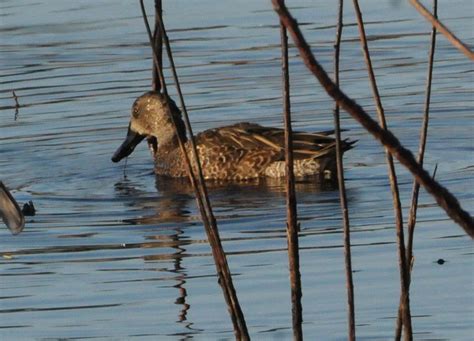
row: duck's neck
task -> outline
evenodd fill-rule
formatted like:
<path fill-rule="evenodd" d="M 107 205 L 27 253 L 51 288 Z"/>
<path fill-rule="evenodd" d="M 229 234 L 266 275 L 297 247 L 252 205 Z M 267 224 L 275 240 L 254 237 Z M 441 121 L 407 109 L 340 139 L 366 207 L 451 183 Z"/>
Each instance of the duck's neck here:
<path fill-rule="evenodd" d="M 174 171 L 180 169 L 185 170 L 183 156 L 179 146 L 178 133 L 184 143 L 187 143 L 186 130 L 181 115 L 174 115 L 174 121 L 176 125 L 176 131 L 173 123 L 171 119 L 166 121 L 159 131 L 160 133 L 156 137 L 158 141 L 158 148 L 155 153 L 155 160 L 157 173 L 162 174 L 169 175 Z"/>
<path fill-rule="evenodd" d="M 171 132 L 169 134 L 158 137 L 158 147 L 155 153 L 155 171 L 157 174 L 175 177 L 182 177 L 186 176 L 185 161 L 179 145 L 179 141 L 171 122 L 170 121 L 171 126 L 166 130 Z M 178 135 L 179 133 L 184 144 L 187 141 L 184 124 L 180 117 L 176 122 Z"/>
<path fill-rule="evenodd" d="M 161 133 L 157 136 L 159 147 L 163 147 L 163 149 L 167 150 L 171 150 L 179 148 L 179 142 L 178 135 L 185 144 L 187 141 L 185 126 L 181 116 L 175 115 L 174 117 L 174 121 L 176 125 L 176 130 L 173 123 L 170 119 L 166 124 L 166 127 L 162 127 L 160 130 Z"/>

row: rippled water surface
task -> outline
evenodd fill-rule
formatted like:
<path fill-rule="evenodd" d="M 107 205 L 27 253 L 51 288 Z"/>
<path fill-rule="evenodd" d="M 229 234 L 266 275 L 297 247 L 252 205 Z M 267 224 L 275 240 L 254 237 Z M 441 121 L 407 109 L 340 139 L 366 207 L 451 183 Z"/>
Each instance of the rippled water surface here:
<path fill-rule="evenodd" d="M 109 158 L 124 137 L 132 100 L 150 87 L 151 57 L 137 1 L 1 0 L 0 9 L 0 177 L 20 203 L 33 199 L 38 215 L 28 218 L 24 233 L 12 237 L 5 227 L 0 230 L 0 336 L 1 340 L 30 339 L 233 339 L 232 327 L 216 276 L 214 264 L 193 197 L 185 182 L 154 177 L 147 147 L 139 146 L 126 165 L 112 163 Z M 278 21 L 268 1 L 178 1 L 165 1 L 165 17 L 194 131 L 245 120 L 276 126 L 282 126 Z M 255 339 L 290 339 L 292 334 L 285 229 L 284 185 L 275 181 L 262 183 L 212 187 L 211 196 L 224 245 L 251 336 Z M 343 114 L 344 136 L 359 140 L 357 147 L 346 154 L 345 162 L 352 232 L 357 332 L 360 339 L 392 339 L 399 294 L 399 284 L 393 215 L 383 150 L 356 122 Z M 437 206 L 432 197 L 422 192 L 415 244 L 415 259 L 411 298 L 414 330 L 418 340 L 470 340 L 474 338 L 473 249 L 471 240 Z M 417 149 L 426 70 L 430 28 L 405 1 L 361 1 L 373 60 L 390 127 L 411 150 Z M 303 285 L 304 333 L 307 340 L 346 339 L 346 300 L 340 211 L 337 191 L 319 188 L 310 182 L 297 185 L 301 226 L 301 269 Z M 474 213 L 473 174 L 472 64 L 443 38 L 438 40 L 426 168 L 432 171 L 438 163 L 437 179 L 449 188 L 469 211 Z M 294 127 L 307 130 L 331 129 L 331 102 L 302 64 L 295 50 L 290 51 Z M 291 7 L 321 64 L 331 71 L 336 12 L 336 1 L 290 1 Z M 374 108 L 358 42 L 351 1 L 346 6 L 341 79 L 344 90 L 374 115 Z M 474 45 L 471 1 L 440 1 L 440 18 L 468 44 Z M 405 215 L 410 201 L 411 178 L 404 169 L 398 166 Z M 21 106 L 15 114 L 14 89 Z"/>

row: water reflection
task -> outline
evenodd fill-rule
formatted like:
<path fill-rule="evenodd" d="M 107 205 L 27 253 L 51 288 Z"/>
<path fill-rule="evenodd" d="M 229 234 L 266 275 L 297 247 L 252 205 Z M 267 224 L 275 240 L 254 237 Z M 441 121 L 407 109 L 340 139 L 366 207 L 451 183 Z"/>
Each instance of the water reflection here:
<path fill-rule="evenodd" d="M 186 267 L 183 266 L 183 257 L 186 252 L 186 244 L 182 242 L 186 238 L 184 230 L 180 228 L 174 229 L 172 234 L 165 236 L 171 242 L 171 246 L 175 251 L 172 255 L 172 264 L 173 268 L 167 270 L 175 274 L 173 278 L 176 283 L 173 287 L 177 289 L 178 295 L 175 300 L 174 304 L 181 306 L 176 322 L 182 323 L 185 328 L 191 330 L 190 335 L 203 330 L 193 328 L 193 322 L 189 321 L 187 317 L 188 312 L 191 307 L 187 302 L 186 299 L 188 295 L 185 285 L 188 276 Z M 163 240 L 163 236 L 160 235 L 147 236 L 147 240 Z M 157 258 L 152 255 L 144 258 L 145 261 L 155 261 Z M 180 333 L 180 335 L 184 335 L 187 333 Z"/>
<path fill-rule="evenodd" d="M 151 212 L 144 216 L 127 219 L 124 221 L 133 224 L 157 224 L 161 222 L 180 222 L 189 220 L 190 213 L 187 207 L 192 198 L 192 190 L 187 183 L 187 179 L 164 179 L 169 181 L 164 181 L 156 180 L 156 186 L 158 190 L 158 196 L 150 197 L 149 193 L 141 189 L 139 184 L 125 178 L 114 185 L 116 196 L 129 198 L 125 205 L 141 212 Z"/>
<path fill-rule="evenodd" d="M 188 312 L 192 306 L 187 302 L 188 294 L 186 288 L 188 273 L 183 261 L 191 255 L 187 252 L 187 246 L 196 241 L 190 240 L 186 230 L 187 223 L 197 219 L 191 213 L 195 208 L 194 193 L 188 178 L 174 178 L 155 176 L 155 184 L 157 195 L 151 195 L 142 189 L 140 183 L 126 178 L 116 183 L 114 187 L 117 197 L 130 199 L 125 204 L 130 210 L 142 213 L 146 211 L 146 215 L 126 219 L 125 222 L 138 225 L 156 225 L 164 223 L 177 223 L 178 227 L 172 228 L 168 234 L 155 234 L 146 236 L 146 241 L 139 246 L 145 248 L 155 248 L 170 247 L 176 251 L 168 253 L 150 254 L 144 257 L 144 261 L 159 261 L 165 258 L 172 261 L 172 269 L 167 270 L 175 274 L 172 279 L 177 283 L 172 286 L 177 289 L 178 293 L 174 303 L 181 306 L 177 319 L 177 323 L 181 323 L 191 332 L 175 334 L 187 338 L 194 334 L 204 330 L 193 328 L 193 322 L 188 320 Z M 211 181 L 207 183 L 212 205 L 219 215 L 218 220 L 245 215 L 249 211 L 256 211 L 268 212 L 269 206 L 275 205 L 275 198 L 281 204 L 285 197 L 285 179 L 268 179 L 264 178 L 240 183 Z M 295 182 L 296 190 L 299 195 L 307 195 L 316 196 L 323 191 L 335 191 L 335 184 L 331 182 L 318 182 L 315 178 Z M 252 237 L 234 238 L 232 240 L 250 239 L 259 240 L 266 238 L 255 230 Z M 232 252 L 232 254 L 250 254 L 258 250 Z M 266 252 L 285 251 L 281 249 L 267 249 Z M 338 202 L 333 200 L 333 204 Z"/>
<path fill-rule="evenodd" d="M 116 183 L 114 187 L 117 196 L 128 199 L 125 205 L 140 212 L 148 212 L 145 216 L 131 218 L 124 221 L 133 224 L 157 224 L 167 222 L 182 222 L 196 220 L 197 217 L 191 215 L 192 207 L 190 207 L 194 202 L 194 192 L 188 178 L 175 178 L 156 176 L 154 181 L 158 196 L 153 196 L 141 189 L 141 184 L 125 178 Z M 222 208 L 232 207 L 234 212 L 259 209 L 268 209 L 276 198 L 280 199 L 278 203 L 285 197 L 286 189 L 285 179 L 263 178 L 242 182 L 210 181 L 206 182 L 211 201 L 219 213 Z M 322 192 L 331 192 L 337 190 L 337 184 L 330 181 L 319 182 L 317 178 L 309 178 L 302 180 L 297 180 L 295 184 L 296 193 L 300 196 L 317 195 Z"/>

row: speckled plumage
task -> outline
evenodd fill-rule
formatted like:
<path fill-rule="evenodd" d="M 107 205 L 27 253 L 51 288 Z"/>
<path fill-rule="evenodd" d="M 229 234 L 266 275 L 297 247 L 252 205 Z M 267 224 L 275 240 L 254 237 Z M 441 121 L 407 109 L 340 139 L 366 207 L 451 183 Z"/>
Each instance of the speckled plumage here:
<path fill-rule="evenodd" d="M 239 123 L 232 125 L 207 130 L 196 135 L 195 139 L 204 177 L 208 179 L 225 180 L 245 180 L 262 177 L 271 177 L 275 178 L 285 176 L 284 147 L 284 130 L 276 128 L 270 128 L 251 123 Z M 171 112 L 167 110 L 164 95 L 154 92 L 148 92 L 138 98 L 133 105 L 128 138 L 117 151 L 112 159 L 116 162 L 130 154 L 138 143 L 146 137 L 155 162 L 155 172 L 160 175 L 175 177 L 185 177 L 186 173 L 185 161 L 180 149 L 171 118 L 171 114 L 178 126 L 178 132 L 186 143 L 186 148 L 190 156 L 190 143 L 186 138 L 185 128 L 182 120 L 180 111 L 172 100 L 168 98 L 170 104 Z M 295 176 L 299 178 L 312 176 L 335 177 L 335 139 L 328 136 L 331 132 L 310 133 L 298 132 L 293 132 L 294 162 L 294 168 Z M 350 149 L 353 142 L 343 141 L 343 151 Z"/>

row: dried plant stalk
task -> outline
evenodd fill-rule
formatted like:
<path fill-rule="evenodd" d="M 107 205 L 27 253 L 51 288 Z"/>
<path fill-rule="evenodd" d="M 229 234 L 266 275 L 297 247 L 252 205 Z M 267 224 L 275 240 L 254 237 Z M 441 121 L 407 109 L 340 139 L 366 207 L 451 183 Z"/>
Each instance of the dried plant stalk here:
<path fill-rule="evenodd" d="M 162 15 L 162 0 L 155 0 L 155 26 L 153 36 L 153 43 L 155 47 L 157 54 L 159 69 L 162 69 L 162 44 L 163 46 L 162 35 L 160 33 L 158 20 Z M 153 60 L 152 67 L 152 89 L 155 91 L 160 92 L 162 88 L 157 66 Z"/>
<path fill-rule="evenodd" d="M 423 165 L 428 131 L 429 115 L 431 95 L 432 75 L 433 75 L 434 57 L 436 45 L 436 38 L 437 30 L 435 26 L 433 26 L 431 34 L 431 42 L 427 74 L 426 89 L 426 94 L 424 108 L 423 120 L 420 135 L 420 141 L 418 153 L 418 161 L 420 165 Z M 414 230 L 416 222 L 420 184 L 414 180 L 413 184 L 411 204 L 408 222 L 408 231 L 407 254 L 407 260 L 410 264 L 412 260 Z M 437 19 L 437 0 L 433 0 L 434 15 Z"/>
<path fill-rule="evenodd" d="M 181 151 L 185 158 L 187 170 L 192 186 L 195 192 L 198 205 L 211 248 L 219 280 L 231 317 L 234 328 L 234 333 L 237 340 L 250 340 L 243 313 L 239 304 L 224 250 L 223 250 L 219 234 L 208 196 L 194 139 L 188 115 L 179 83 L 166 30 L 163 23 L 161 15 L 157 15 L 156 20 L 165 45 L 182 107 L 186 125 L 192 146 L 192 151 L 195 163 L 194 169 L 187 153 L 184 142 L 176 132 L 176 123 L 171 115 L 176 135 L 178 138 Z M 153 57 L 156 68 L 159 74 L 162 90 L 166 96 L 167 90 L 162 68 L 160 66 L 155 48 L 154 41 L 148 22 L 143 2 L 143 0 L 140 0 L 141 9 L 153 51 Z M 198 173 L 196 178 L 193 170 L 197 169 Z"/>
<path fill-rule="evenodd" d="M 398 159 L 400 163 L 410 171 L 415 178 L 435 199 L 439 206 L 443 208 L 451 219 L 461 226 L 469 236 L 474 237 L 474 223 L 473 219 L 467 211 L 463 210 L 458 201 L 446 188 L 441 185 L 425 170 L 419 164 L 411 152 L 400 144 L 400 142 L 389 130 L 385 130 L 365 112 L 363 108 L 350 98 L 337 87 L 314 57 L 294 18 L 290 14 L 284 5 L 281 0 L 272 0 L 274 8 L 287 29 L 300 53 L 302 59 L 307 67 L 315 76 L 328 94 L 346 111 L 355 119 L 382 144 L 389 149 L 390 153 Z"/>
<path fill-rule="evenodd" d="M 395 216 L 397 239 L 400 275 L 401 297 L 403 297 L 403 301 L 400 307 L 403 315 L 403 324 L 405 328 L 405 336 L 406 340 L 413 340 L 412 330 L 411 317 L 409 299 L 409 272 L 406 259 L 405 240 L 404 236 L 402 210 L 401 205 L 399 192 L 398 181 L 395 169 L 393 158 L 388 149 L 386 147 L 386 161 L 388 166 L 388 170 Z M 358 0 L 353 0 L 354 7 L 358 25 L 361 45 L 367 67 L 370 82 L 377 111 L 379 121 L 381 126 L 384 130 L 388 129 L 384 112 L 372 64 L 365 31 L 363 19 Z"/>
<path fill-rule="evenodd" d="M 350 236 L 350 223 L 345 184 L 341 140 L 340 115 L 340 108 L 336 102 L 334 110 L 334 120 L 336 144 L 336 157 L 338 184 L 339 189 L 340 203 L 343 217 L 345 270 L 347 294 L 348 316 L 348 340 L 352 341 L 356 340 L 355 319 L 354 288 L 352 274 L 351 247 Z M 334 64 L 334 71 L 335 83 L 339 88 L 339 69 L 340 49 L 343 25 L 343 0 L 339 0 L 337 25 L 336 30 L 336 40 L 334 46 L 335 51 Z"/>
<path fill-rule="evenodd" d="M 429 21 L 430 21 L 433 26 L 449 40 L 451 44 L 457 48 L 469 58 L 469 59 L 474 60 L 474 54 L 466 44 L 465 44 L 452 33 L 443 23 L 439 21 L 436 15 L 432 15 L 418 0 L 408 0 L 418 12 L 422 15 Z"/>
<path fill-rule="evenodd" d="M 426 88 L 426 93 L 422 125 L 420 135 L 420 139 L 418 155 L 418 161 L 420 165 L 423 165 L 428 129 L 431 92 L 432 77 L 434 61 L 434 56 L 436 44 L 436 35 L 437 31 L 435 26 L 433 25 L 431 35 L 431 42 L 427 75 Z M 406 250 L 406 258 L 409 268 L 409 286 L 411 282 L 411 272 L 413 261 L 413 247 L 414 231 L 416 223 L 416 219 L 418 203 L 418 199 L 420 186 L 418 182 L 414 181 L 413 184 L 410 210 L 407 227 L 408 229 L 408 238 Z M 395 340 L 400 340 L 402 327 L 401 308 L 399 308 L 396 331 L 395 336 Z M 437 0 L 433 0 L 433 12 L 436 19 L 437 17 Z"/>
<path fill-rule="evenodd" d="M 289 73 L 288 60 L 288 42 L 286 30 L 283 24 L 280 23 L 282 62 L 283 104 L 285 131 L 285 154 L 286 176 L 286 194 L 287 216 L 287 227 L 286 231 L 287 235 L 288 253 L 291 291 L 292 311 L 293 340 L 303 340 L 302 323 L 302 308 L 301 299 L 302 295 L 301 282 L 301 278 L 299 266 L 299 250 L 296 195 L 295 190 L 295 180 L 293 168 L 293 146 L 292 133 L 291 114 Z"/>

